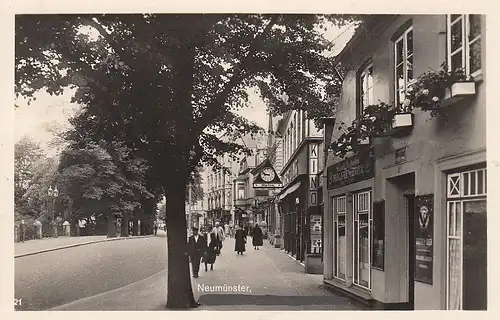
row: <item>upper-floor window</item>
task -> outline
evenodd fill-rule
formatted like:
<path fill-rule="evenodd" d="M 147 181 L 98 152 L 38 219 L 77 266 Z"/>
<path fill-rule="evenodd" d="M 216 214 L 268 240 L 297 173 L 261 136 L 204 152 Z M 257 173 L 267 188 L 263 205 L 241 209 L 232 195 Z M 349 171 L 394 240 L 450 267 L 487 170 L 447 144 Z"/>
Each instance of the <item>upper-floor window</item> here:
<path fill-rule="evenodd" d="M 404 102 L 406 89 L 409 83 L 413 78 L 413 27 L 409 27 L 394 43 L 395 60 L 394 59 L 395 75 L 395 91 L 396 105 L 399 105 Z"/>
<path fill-rule="evenodd" d="M 447 38 L 448 42 L 447 46 L 448 50 L 448 64 L 451 70 L 463 69 L 467 76 L 474 76 L 481 72 L 481 15 L 448 15 L 447 19 L 448 23 Z"/>
<path fill-rule="evenodd" d="M 245 188 L 244 184 L 238 184 L 238 199 L 244 199 L 245 197 Z"/>
<path fill-rule="evenodd" d="M 359 91 L 360 111 L 361 115 L 367 106 L 374 104 L 373 89 L 373 64 L 369 63 L 359 74 Z"/>

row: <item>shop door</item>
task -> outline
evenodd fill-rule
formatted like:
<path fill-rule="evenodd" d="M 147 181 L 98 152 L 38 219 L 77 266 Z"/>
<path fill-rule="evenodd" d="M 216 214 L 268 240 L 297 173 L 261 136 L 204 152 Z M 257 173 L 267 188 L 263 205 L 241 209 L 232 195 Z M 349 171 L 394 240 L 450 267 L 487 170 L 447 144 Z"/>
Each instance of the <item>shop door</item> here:
<path fill-rule="evenodd" d="M 293 212 L 291 218 L 292 225 L 290 239 L 291 237 L 290 245 L 291 243 L 291 254 L 294 256 L 296 256 L 297 252 L 296 244 L 297 244 L 296 238 L 297 234 L 297 229 L 296 231 L 297 225 L 297 220 L 296 222 L 297 214 L 296 212 Z"/>
<path fill-rule="evenodd" d="M 415 266 L 416 262 L 415 241 L 415 218 L 414 214 L 415 210 L 415 195 L 406 195 L 407 205 L 407 219 L 408 241 L 408 303 L 407 308 L 410 310 L 414 310 L 415 282 Z"/>
<path fill-rule="evenodd" d="M 308 229 L 309 223 L 307 220 L 307 215 L 306 211 L 304 211 L 301 217 L 302 224 L 301 233 L 301 252 L 300 259 L 301 261 L 305 261 L 305 256 L 308 251 L 309 234 Z"/>
<path fill-rule="evenodd" d="M 290 220 L 290 216 L 289 214 L 285 214 L 284 217 L 284 247 L 286 252 L 290 251 L 289 250 L 289 237 L 290 239 L 289 233 L 290 233 L 289 229 L 290 225 L 289 220 Z"/>
<path fill-rule="evenodd" d="M 487 310 L 487 230 L 486 169 L 482 168 L 448 175 L 447 228 L 447 275 L 446 279 L 447 295 L 447 309 L 456 310 Z"/>
<path fill-rule="evenodd" d="M 464 228 L 463 259 L 463 310 L 487 310 L 487 243 L 486 204 L 486 200 L 480 201 L 464 201 L 463 230 Z"/>

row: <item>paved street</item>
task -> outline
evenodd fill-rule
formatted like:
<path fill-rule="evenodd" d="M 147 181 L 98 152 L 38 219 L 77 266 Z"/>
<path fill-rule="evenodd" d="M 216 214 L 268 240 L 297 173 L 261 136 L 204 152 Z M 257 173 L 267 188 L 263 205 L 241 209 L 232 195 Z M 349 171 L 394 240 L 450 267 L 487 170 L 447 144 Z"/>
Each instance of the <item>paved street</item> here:
<path fill-rule="evenodd" d="M 101 242 L 23 257 L 15 258 L 15 299 L 22 299 L 22 306 L 17 307 L 17 310 L 44 310 L 80 299 L 125 286 L 144 279 L 160 272 L 166 268 L 166 240 L 164 236 Z M 56 239 L 43 240 L 45 245 L 51 241 L 56 244 Z M 30 245 L 26 243 L 19 245 Z"/>
<path fill-rule="evenodd" d="M 359 308 L 349 302 L 347 298 L 340 297 L 322 288 L 322 276 L 304 274 L 302 266 L 290 258 L 282 251 L 268 246 L 256 252 L 250 245 L 246 246 L 248 250 L 243 256 L 238 256 L 234 251 L 234 239 L 226 239 L 222 253 L 217 261 L 213 271 L 205 272 L 202 268 L 199 279 L 193 279 L 193 288 L 195 296 L 203 305 L 199 308 L 193 310 L 355 310 Z M 166 298 L 166 272 L 161 272 L 147 279 L 116 290 L 70 303 L 52 310 L 103 310 L 107 311 L 118 310 L 130 311 L 149 310 L 164 310 Z M 249 291 L 239 292 L 208 292 L 204 289 L 225 285 L 245 287 Z"/>

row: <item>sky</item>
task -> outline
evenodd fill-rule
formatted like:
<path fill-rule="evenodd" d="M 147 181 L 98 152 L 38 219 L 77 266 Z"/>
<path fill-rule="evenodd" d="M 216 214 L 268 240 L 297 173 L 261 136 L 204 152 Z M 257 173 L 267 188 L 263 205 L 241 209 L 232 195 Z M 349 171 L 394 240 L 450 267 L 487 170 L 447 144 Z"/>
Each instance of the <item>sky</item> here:
<path fill-rule="evenodd" d="M 54 154 L 57 151 L 48 145 L 50 141 L 54 138 L 54 134 L 47 129 L 51 127 L 62 128 L 68 128 L 70 125 L 68 120 L 78 109 L 78 105 L 70 103 L 72 92 L 69 91 L 60 96 L 52 96 L 42 93 L 37 94 L 37 99 L 28 106 L 24 101 L 15 101 L 20 107 L 15 110 L 15 118 L 14 122 L 15 132 L 15 142 L 19 141 L 23 136 L 27 136 L 40 143 L 43 149 L 50 155 Z M 250 106 L 238 112 L 250 121 L 254 121 L 260 126 L 267 129 L 268 125 L 268 118 L 266 112 L 266 105 L 257 95 L 250 90 Z M 335 27 L 330 27 L 324 36 L 330 41 L 334 40 L 335 45 L 330 56 L 333 56 L 339 52 L 350 38 L 354 32 L 354 27 L 339 29 Z M 277 121 L 275 119 L 272 124 L 276 125 Z"/>

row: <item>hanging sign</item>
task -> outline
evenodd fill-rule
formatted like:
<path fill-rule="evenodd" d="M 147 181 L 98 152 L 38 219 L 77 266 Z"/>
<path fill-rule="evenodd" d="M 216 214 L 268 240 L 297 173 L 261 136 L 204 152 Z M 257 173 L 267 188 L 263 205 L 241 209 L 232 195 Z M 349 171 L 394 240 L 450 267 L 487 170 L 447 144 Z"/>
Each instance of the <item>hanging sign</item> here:
<path fill-rule="evenodd" d="M 266 159 L 260 166 L 259 164 L 259 169 L 254 172 L 252 172 L 255 177 L 253 183 L 253 188 L 279 188 L 283 187 L 283 184 L 269 159 Z"/>
<path fill-rule="evenodd" d="M 317 190 L 319 186 L 318 174 L 319 170 L 319 159 L 318 155 L 319 149 L 319 144 L 311 143 L 309 146 L 309 169 L 308 167 L 309 175 L 309 188 L 308 205 L 309 207 L 318 205 L 318 192 Z"/>
<path fill-rule="evenodd" d="M 416 257 L 415 280 L 426 283 L 431 284 L 433 283 L 433 201 L 434 195 L 430 194 L 428 195 L 424 195 L 416 196 L 415 200 L 416 204 L 416 211 L 414 216 L 415 222 L 415 247 Z"/>

